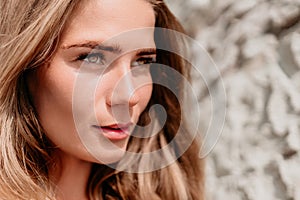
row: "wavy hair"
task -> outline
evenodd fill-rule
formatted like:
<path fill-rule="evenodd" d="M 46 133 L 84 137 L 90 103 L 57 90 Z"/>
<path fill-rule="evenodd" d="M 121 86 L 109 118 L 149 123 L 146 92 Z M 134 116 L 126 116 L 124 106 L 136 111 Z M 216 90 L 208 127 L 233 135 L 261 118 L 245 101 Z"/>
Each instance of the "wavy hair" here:
<path fill-rule="evenodd" d="M 39 67 L 49 59 L 56 50 L 60 35 L 67 20 L 80 1 L 76 0 L 30 0 L 26 1 L 16 0 L 0 0 L 0 118 L 0 199 L 18 199 L 22 200 L 35 199 L 55 199 L 53 193 L 54 187 L 50 181 L 48 172 L 52 163 L 51 152 L 52 146 L 39 121 L 26 84 L 26 74 L 29 69 Z M 187 199 L 200 200 L 204 199 L 204 167 L 203 160 L 198 159 L 199 147 L 198 141 L 194 140 L 185 152 L 173 163 L 163 168 L 152 172 L 138 173 L 132 173 L 116 170 L 105 165 L 94 164 L 90 175 L 87 190 L 90 200 L 113 199 L 130 199 L 134 200 L 147 199 L 157 200 L 164 199 L 183 200 Z M 149 120 L 148 111 L 153 104 L 160 104 L 167 110 L 167 120 L 160 132 L 153 137 L 145 139 L 131 138 L 128 147 L 129 151 L 139 153 L 150 152 L 161 148 L 169 143 L 175 136 L 178 130 L 182 114 L 177 96 L 183 97 L 183 86 L 180 80 L 173 80 L 176 84 L 175 95 L 164 87 L 158 85 L 154 85 L 151 99 L 146 109 L 141 115 L 139 124 L 146 124 Z M 181 26 L 162 1 L 148 0 L 153 6 L 156 16 L 156 26 L 177 31 L 184 32 Z M 172 66 L 175 70 L 183 75 L 188 76 L 189 65 L 178 55 L 158 49 L 157 56 L 157 61 L 168 66 Z M 162 35 L 155 38 L 155 42 L 163 41 L 165 45 L 170 45 L 177 48 L 173 38 Z M 164 79 L 165 73 L 159 69 L 153 69 L 152 74 L 154 79 Z M 151 165 L 152 161 L 140 159 L 134 166 Z M 185 138 L 193 136 L 185 129 Z M 136 161 L 128 159 L 126 162 Z M 165 155 L 160 159 L 165 159 Z"/>

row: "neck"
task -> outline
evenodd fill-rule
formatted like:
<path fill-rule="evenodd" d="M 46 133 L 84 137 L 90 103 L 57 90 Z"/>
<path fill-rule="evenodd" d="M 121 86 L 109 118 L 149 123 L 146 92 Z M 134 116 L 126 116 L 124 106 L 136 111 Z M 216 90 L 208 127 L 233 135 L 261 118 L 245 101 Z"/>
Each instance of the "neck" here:
<path fill-rule="evenodd" d="M 89 200 L 86 192 L 86 188 L 88 183 L 88 179 L 90 174 L 92 163 L 85 161 L 79 159 L 73 156 L 60 152 L 56 152 L 60 155 L 54 155 L 60 158 L 60 159 L 50 171 L 50 177 L 56 186 L 56 196 L 57 200 Z"/>

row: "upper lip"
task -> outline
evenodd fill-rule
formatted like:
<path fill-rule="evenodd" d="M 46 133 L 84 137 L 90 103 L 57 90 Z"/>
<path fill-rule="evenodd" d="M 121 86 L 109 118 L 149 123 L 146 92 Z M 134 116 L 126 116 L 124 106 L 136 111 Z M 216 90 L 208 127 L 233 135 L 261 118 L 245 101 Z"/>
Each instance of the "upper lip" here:
<path fill-rule="evenodd" d="M 130 123 L 118 123 L 109 125 L 101 126 L 96 126 L 100 128 L 104 128 L 119 129 L 126 129 L 130 127 L 130 125 L 131 127 L 133 123 L 129 122 Z"/>

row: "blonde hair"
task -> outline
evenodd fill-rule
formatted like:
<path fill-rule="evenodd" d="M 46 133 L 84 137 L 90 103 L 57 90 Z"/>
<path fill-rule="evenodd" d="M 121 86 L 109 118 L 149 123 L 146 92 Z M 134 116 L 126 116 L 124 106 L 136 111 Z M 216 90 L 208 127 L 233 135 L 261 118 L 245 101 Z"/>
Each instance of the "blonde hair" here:
<path fill-rule="evenodd" d="M 48 171 L 52 163 L 51 154 L 51 143 L 46 136 L 39 122 L 26 85 L 26 74 L 30 69 L 38 67 L 47 61 L 55 50 L 64 25 L 74 9 L 79 4 L 80 0 L 30 0 L 26 1 L 16 0 L 0 1 L 0 86 L 0 193 L 1 199 L 53 199 L 53 185 L 49 182 Z M 203 161 L 198 159 L 199 145 L 194 141 L 185 152 L 176 162 L 162 169 L 146 173 L 129 173 L 115 170 L 105 165 L 94 164 L 91 173 L 87 190 L 90 199 L 183 199 L 204 199 L 203 170 Z M 168 120 L 160 134 L 153 138 L 141 140 L 132 138 L 129 144 L 129 150 L 135 152 L 148 152 L 165 146 L 174 136 L 178 128 L 178 119 L 181 114 L 176 97 L 162 87 L 154 86 L 153 93 L 148 108 L 155 103 L 161 104 L 167 109 Z M 154 9 L 156 13 L 156 26 L 167 28 L 183 32 L 181 27 L 162 1 L 152 1 L 148 1 L 155 4 Z M 172 66 L 182 74 L 186 74 L 186 69 L 178 55 L 158 53 L 158 61 Z M 147 110 L 142 114 L 140 124 L 147 123 Z M 166 42 L 172 43 L 170 38 L 165 38 Z M 178 86 L 178 93 L 182 92 L 182 88 Z"/>

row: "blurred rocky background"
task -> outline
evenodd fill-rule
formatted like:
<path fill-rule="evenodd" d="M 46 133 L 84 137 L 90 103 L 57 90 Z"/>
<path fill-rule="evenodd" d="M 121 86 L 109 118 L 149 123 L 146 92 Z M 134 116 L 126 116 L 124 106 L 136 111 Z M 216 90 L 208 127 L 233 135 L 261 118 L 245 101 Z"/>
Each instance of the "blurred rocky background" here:
<path fill-rule="evenodd" d="M 207 50 L 219 69 L 226 92 L 226 117 L 222 133 L 217 144 L 207 157 L 207 200 L 300 200 L 300 77 L 300 0 L 168 0 L 167 3 L 171 9 L 180 20 L 189 34 Z M 203 92 L 201 83 L 199 81 L 199 104 L 203 112 L 201 116 L 209 115 L 210 101 L 209 93 Z M 202 116 L 201 122 L 203 130 L 209 119 Z M 216 77 L 212 75 L 204 78 L 213 82 Z M 194 54 L 197 58 L 197 50 Z"/>

